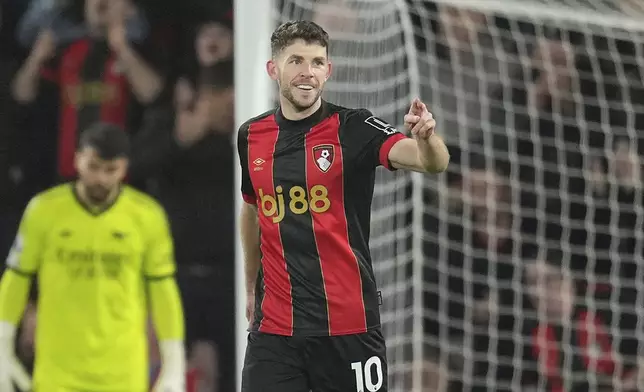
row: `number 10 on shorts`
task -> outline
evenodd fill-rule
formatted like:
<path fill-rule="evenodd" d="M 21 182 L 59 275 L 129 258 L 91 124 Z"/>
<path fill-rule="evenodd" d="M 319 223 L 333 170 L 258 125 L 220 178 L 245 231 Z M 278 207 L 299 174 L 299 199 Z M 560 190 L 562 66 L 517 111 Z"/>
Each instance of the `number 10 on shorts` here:
<path fill-rule="evenodd" d="M 365 361 L 364 365 L 360 362 L 355 362 L 351 363 L 351 367 L 355 374 L 356 382 L 356 392 L 374 392 L 379 391 L 383 384 L 383 376 L 382 363 L 380 357 L 374 356 Z M 374 372 L 375 374 L 375 380 L 374 377 Z"/>

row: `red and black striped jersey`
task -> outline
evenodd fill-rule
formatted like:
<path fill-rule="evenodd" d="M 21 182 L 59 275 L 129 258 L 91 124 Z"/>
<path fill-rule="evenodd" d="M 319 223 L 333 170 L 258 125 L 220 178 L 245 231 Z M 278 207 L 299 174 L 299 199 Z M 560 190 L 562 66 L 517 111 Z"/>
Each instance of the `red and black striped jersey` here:
<path fill-rule="evenodd" d="M 247 122 L 241 127 L 237 138 L 242 172 L 242 192 L 245 202 L 257 205 L 261 235 L 261 266 L 256 289 L 256 306 L 252 330 L 281 335 L 318 336 L 362 333 L 380 326 L 379 301 L 369 250 L 370 216 L 376 169 L 379 164 L 393 171 L 387 155 L 395 143 L 406 137 L 394 128 L 365 109 L 347 109 L 323 101 L 321 108 L 308 118 L 298 121 L 285 119 L 279 109 L 266 113 Z"/>
<path fill-rule="evenodd" d="M 74 156 L 81 133 L 95 122 L 104 122 L 120 126 L 126 130 L 138 128 L 144 107 L 134 97 L 123 66 L 104 40 L 94 40 L 87 38 L 78 40 L 62 50 L 58 57 L 53 59 L 48 66 L 41 69 L 41 77 L 58 88 L 59 101 L 58 174 L 63 178 L 72 178 L 76 176 L 76 170 L 74 166 Z M 151 50 L 143 50 L 137 47 L 135 52 L 145 60 L 146 64 L 158 71 L 162 62 L 156 54 L 151 54 Z"/>
<path fill-rule="evenodd" d="M 539 370 L 536 376 L 531 377 L 548 388 L 541 388 L 553 392 L 562 392 L 566 391 L 577 392 L 616 390 L 615 382 L 633 377 L 637 368 L 639 350 L 641 343 L 637 340 L 640 333 L 636 331 L 638 327 L 637 316 L 633 314 L 612 315 L 590 310 L 583 306 L 576 308 L 567 327 L 560 324 L 549 324 L 542 322 L 533 328 L 531 342 L 534 362 L 529 368 Z"/>

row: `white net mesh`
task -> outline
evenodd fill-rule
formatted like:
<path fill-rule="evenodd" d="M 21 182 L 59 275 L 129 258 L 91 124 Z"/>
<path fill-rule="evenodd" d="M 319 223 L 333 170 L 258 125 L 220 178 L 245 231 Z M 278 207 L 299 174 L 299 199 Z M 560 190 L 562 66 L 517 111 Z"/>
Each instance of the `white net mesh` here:
<path fill-rule="evenodd" d="M 474 390 L 515 391 L 528 389 L 562 391 L 620 390 L 629 382 L 642 335 L 642 257 L 644 249 L 641 168 L 644 89 L 641 75 L 644 4 L 638 0 L 461 0 L 454 2 L 371 0 L 278 0 L 275 20 L 314 19 L 328 30 L 332 38 L 331 56 L 336 68 L 325 98 L 342 105 L 368 108 L 392 123 L 399 123 L 411 99 L 418 94 L 427 102 L 453 155 L 448 174 L 418 178 L 402 173 L 379 173 L 374 204 L 372 245 L 375 267 L 385 303 L 382 308 L 383 327 L 389 346 L 390 391 Z"/>

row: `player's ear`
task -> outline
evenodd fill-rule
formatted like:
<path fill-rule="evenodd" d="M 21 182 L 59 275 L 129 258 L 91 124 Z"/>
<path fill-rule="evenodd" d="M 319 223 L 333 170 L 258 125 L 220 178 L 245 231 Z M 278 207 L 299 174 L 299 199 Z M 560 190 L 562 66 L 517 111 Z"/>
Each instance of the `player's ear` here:
<path fill-rule="evenodd" d="M 327 70 L 325 80 L 328 80 L 332 73 L 333 67 L 332 63 L 329 61 L 327 64 Z"/>
<path fill-rule="evenodd" d="M 268 74 L 272 80 L 279 80 L 279 76 L 277 66 L 274 60 L 272 59 L 268 61 L 266 65 L 266 69 Z"/>
<path fill-rule="evenodd" d="M 74 157 L 74 167 L 77 173 L 79 170 L 80 164 L 82 157 L 81 159 L 81 155 L 82 155 L 80 151 L 76 151 Z"/>
<path fill-rule="evenodd" d="M 122 159 L 122 163 L 119 166 L 119 176 L 121 181 L 124 180 L 128 173 L 129 169 L 130 162 L 129 159 Z"/>

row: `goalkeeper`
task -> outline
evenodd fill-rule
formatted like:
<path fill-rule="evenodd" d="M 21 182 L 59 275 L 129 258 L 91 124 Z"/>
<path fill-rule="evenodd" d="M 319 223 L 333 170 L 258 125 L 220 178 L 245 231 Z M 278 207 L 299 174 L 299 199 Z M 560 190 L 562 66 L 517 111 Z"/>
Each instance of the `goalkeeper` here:
<path fill-rule="evenodd" d="M 98 124 L 82 133 L 75 159 L 79 180 L 50 189 L 33 198 L 24 213 L 15 242 L 7 262 L 8 268 L 0 283 L 0 392 L 14 391 L 14 383 L 20 391 L 49 392 L 88 391 L 140 392 L 149 391 L 146 323 L 149 303 L 162 357 L 162 372 L 153 390 L 161 392 L 185 392 L 185 366 L 183 313 L 174 277 L 173 245 L 164 211 L 160 205 L 149 197 L 122 184 L 128 168 L 129 140 L 123 131 L 110 125 Z M 33 384 L 15 357 L 14 342 L 16 327 L 25 308 L 32 280 L 37 274 L 39 282 L 38 317 Z"/>

